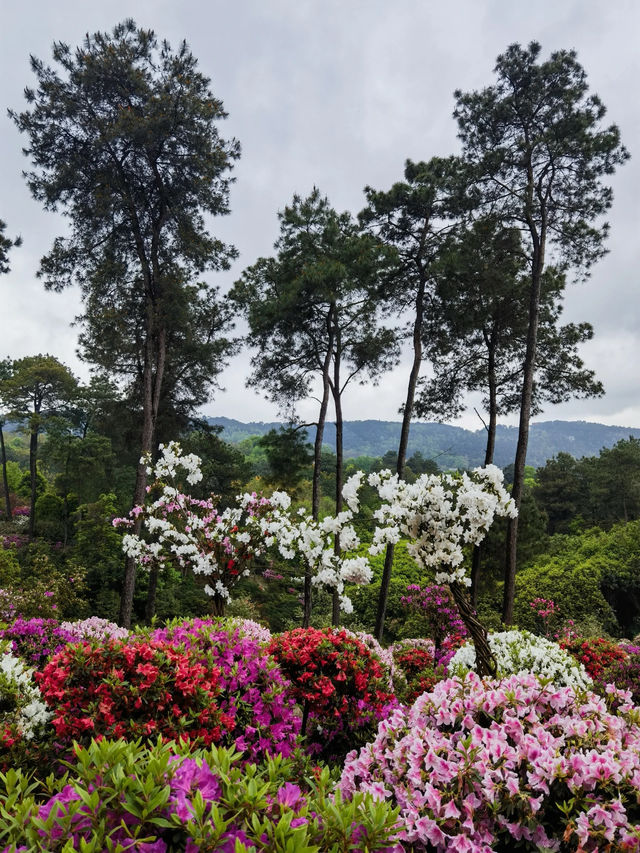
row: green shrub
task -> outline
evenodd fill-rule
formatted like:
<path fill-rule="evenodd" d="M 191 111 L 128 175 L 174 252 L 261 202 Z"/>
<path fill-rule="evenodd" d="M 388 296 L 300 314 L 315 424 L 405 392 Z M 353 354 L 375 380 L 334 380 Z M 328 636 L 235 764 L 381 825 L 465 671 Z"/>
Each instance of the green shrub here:
<path fill-rule="evenodd" d="M 268 850 L 272 853 L 313 853 L 317 851 L 390 850 L 398 812 L 369 795 L 357 794 L 346 802 L 336 793 L 328 770 L 321 771 L 313 778 L 308 764 L 275 758 L 262 765 L 242 765 L 239 754 L 229 750 L 212 748 L 189 753 L 185 745 L 159 744 L 144 747 L 137 743 L 104 740 L 84 748 L 76 747 L 76 757 L 63 777 L 40 784 L 13 770 L 0 775 L 0 848 L 10 853 L 19 849 L 48 851 L 79 850 L 91 853 L 108 850 L 234 850 L 239 853 L 251 850 Z"/>

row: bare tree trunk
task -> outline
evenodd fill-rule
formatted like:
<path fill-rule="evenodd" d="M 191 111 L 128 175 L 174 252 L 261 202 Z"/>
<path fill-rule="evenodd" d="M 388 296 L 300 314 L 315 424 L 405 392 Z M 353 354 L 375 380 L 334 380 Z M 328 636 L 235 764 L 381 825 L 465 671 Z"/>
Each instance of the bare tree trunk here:
<path fill-rule="evenodd" d="M 143 380 L 143 425 L 141 441 L 141 457 L 148 452 L 153 454 L 157 416 L 160 399 L 160 393 L 166 357 L 166 340 L 163 328 L 156 331 L 155 341 L 149 336 L 146 346 Z M 128 556 L 125 562 L 125 572 L 119 612 L 119 624 L 130 629 L 132 616 L 136 574 L 136 563 Z M 147 478 L 145 462 L 139 461 L 137 467 L 133 501 L 134 506 L 142 505 L 145 501 Z M 132 531 L 135 535 L 139 535 L 142 527 L 142 518 L 139 514 L 135 519 Z"/>
<path fill-rule="evenodd" d="M 145 606 L 145 620 L 147 624 L 151 624 L 156 610 L 157 591 L 159 571 L 159 567 L 157 563 L 155 563 L 150 566 L 149 573 L 147 595 Z"/>
<path fill-rule="evenodd" d="M 396 468 L 396 473 L 402 478 L 404 470 L 416 389 L 422 361 L 422 328 L 424 316 L 424 301 L 426 282 L 422 280 L 416 296 L 415 307 L 415 316 L 413 330 L 413 361 L 410 374 L 403 414 Z M 380 642 L 383 633 L 394 554 L 394 544 L 388 544 L 386 549 L 377 609 L 374 635 Z"/>
<path fill-rule="evenodd" d="M 320 488 L 321 458 L 325 424 L 330 392 L 330 386 L 329 371 L 331 362 L 333 346 L 333 318 L 334 308 L 333 303 L 329 309 L 326 320 L 328 339 L 327 347 L 322 367 L 323 392 L 317 426 L 314 448 L 314 464 L 312 482 L 312 519 L 317 520 L 319 516 Z M 303 605 L 303 620 L 302 627 L 309 627 L 310 623 L 312 606 L 312 596 L 311 573 L 309 566 L 305 567 Z"/>
<path fill-rule="evenodd" d="M 544 229 L 538 241 L 537 235 L 532 228 L 535 248 L 532 263 L 528 332 L 524 364 L 518 438 L 514 468 L 514 477 L 511 494 L 518 511 L 521 505 L 531 412 L 537 343 L 541 281 L 544 262 Z M 504 590 L 502 620 L 507 626 L 512 624 L 515 593 L 515 584 L 517 553 L 518 517 L 508 519 L 506 541 L 506 554 L 504 578 Z"/>
<path fill-rule="evenodd" d="M 335 512 L 336 516 L 341 512 L 343 504 L 342 490 L 343 482 L 343 418 L 341 402 L 340 373 L 341 351 L 340 331 L 336 324 L 335 342 L 334 373 L 331 389 L 334 401 L 336 419 L 335 423 L 336 431 L 336 472 L 335 495 Z M 340 623 L 340 601 L 338 593 L 334 591 L 332 595 L 332 625 L 337 627 Z M 336 533 L 334 545 L 335 554 L 340 555 L 340 544 L 339 535 Z"/>
<path fill-rule="evenodd" d="M 0 451 L 2 462 L 3 484 L 6 517 L 10 520 L 12 519 L 12 511 L 8 481 L 6 451 L 2 426 L 2 422 L 0 422 Z"/>
<path fill-rule="evenodd" d="M 474 644 L 476 657 L 476 670 L 478 675 L 496 677 L 497 665 L 488 643 L 487 631 L 477 618 L 472 607 L 464 587 L 457 583 L 450 583 L 449 586 L 461 617 Z"/>
<path fill-rule="evenodd" d="M 484 462 L 485 467 L 493 463 L 497 425 L 497 395 L 495 361 L 495 339 L 493 335 L 489 336 L 485 333 L 484 337 L 488 347 L 488 378 L 489 400 L 489 422 L 486 426 L 487 432 L 487 438 Z M 481 563 L 481 545 L 475 545 L 472 554 L 471 579 L 471 604 L 473 608 L 477 609 L 479 589 L 479 579 Z"/>
<path fill-rule="evenodd" d="M 36 500 L 37 478 L 37 460 L 38 438 L 38 425 L 32 425 L 30 436 L 30 453 L 29 457 L 30 473 L 30 512 L 28 530 L 29 539 L 33 539 L 35 535 L 35 512 Z"/>

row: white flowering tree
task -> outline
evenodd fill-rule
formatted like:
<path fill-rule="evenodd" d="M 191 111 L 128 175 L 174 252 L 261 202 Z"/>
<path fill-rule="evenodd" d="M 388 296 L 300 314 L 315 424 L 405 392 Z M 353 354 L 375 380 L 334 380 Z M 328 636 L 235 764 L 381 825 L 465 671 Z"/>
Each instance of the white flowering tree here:
<path fill-rule="evenodd" d="M 409 539 L 408 551 L 420 566 L 435 568 L 435 583 L 449 585 L 457 606 L 475 645 L 479 674 L 496 675 L 496 663 L 487 640 L 487 632 L 474 614 L 466 589 L 471 583 L 464 560 L 464 547 L 476 545 L 482 541 L 496 516 L 514 517 L 517 513 L 514 502 L 504 488 L 501 470 L 492 464 L 464 474 L 423 475 L 410 485 L 388 471 L 371 474 L 368 482 L 377 490 L 383 504 L 373 515 L 380 525 L 375 531 L 370 553 L 379 553 L 402 538 Z"/>
<path fill-rule="evenodd" d="M 147 489 L 148 499 L 145 504 L 134 507 L 127 518 L 113 519 L 116 526 L 134 529 L 135 520 L 142 516 L 142 533 L 126 533 L 123 538 L 123 550 L 142 568 L 170 562 L 203 578 L 205 592 L 212 597 L 212 612 L 221 616 L 232 590 L 240 578 L 250 574 L 256 559 L 274 552 L 299 568 L 299 573 L 311 572 L 313 584 L 321 585 L 338 594 L 342 611 L 352 612 L 352 604 L 345 592 L 345 584 L 364 584 L 370 581 L 372 573 L 368 557 L 355 554 L 360 542 L 351 522 L 353 515 L 351 509 L 316 521 L 304 508 L 292 513 L 290 497 L 285 492 L 275 492 L 268 498 L 252 493 L 239 495 L 234 506 L 219 512 L 213 499 L 197 500 L 184 493 L 178 484 L 181 475 L 191 486 L 201 480 L 200 459 L 192 454 L 184 456 L 178 443 L 160 447 L 161 455 L 155 466 L 146 458 L 147 475 L 155 480 Z M 361 474 L 350 479 L 344 487 L 350 500 L 357 499 L 357 492 L 362 480 Z M 337 535 L 341 550 L 336 554 L 334 543 Z"/>

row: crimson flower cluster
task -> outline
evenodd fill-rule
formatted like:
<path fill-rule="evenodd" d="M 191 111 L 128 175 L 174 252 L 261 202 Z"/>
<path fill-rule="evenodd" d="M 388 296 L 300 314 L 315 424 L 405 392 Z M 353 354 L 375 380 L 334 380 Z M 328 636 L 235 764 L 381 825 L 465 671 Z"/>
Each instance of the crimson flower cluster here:
<path fill-rule="evenodd" d="M 422 693 L 431 690 L 443 674 L 442 667 L 439 671 L 434 662 L 433 649 L 408 645 L 399 645 L 399 649 L 394 647 L 393 658 L 394 662 L 404 675 L 407 681 L 407 687 L 406 694 L 402 696 L 403 700 L 408 703 L 412 703 Z"/>
<path fill-rule="evenodd" d="M 613 642 L 599 637 L 584 638 L 573 636 L 569 636 L 560 640 L 559 645 L 567 651 L 577 660 L 583 664 L 590 677 L 594 680 L 601 679 L 603 672 L 617 662 L 626 660 L 627 654 L 620 646 Z"/>
<path fill-rule="evenodd" d="M 397 702 L 394 695 L 387 690 L 386 676 L 381 663 L 363 643 L 343 630 L 300 628 L 275 637 L 268 648 L 287 678 L 291 681 L 293 694 L 302 707 L 306 723 L 305 730 L 309 749 L 324 756 L 337 757 L 342 755 L 356 743 L 364 743 L 374 733 L 378 723 Z"/>
<path fill-rule="evenodd" d="M 220 742 L 228 729 L 234 725 L 233 718 L 223 712 L 218 703 L 220 668 L 196 660 L 193 655 L 170 644 L 142 637 L 131 637 L 124 641 L 112 640 L 100 645 L 85 643 L 67 646 L 56 654 L 36 677 L 43 696 L 53 713 L 52 723 L 61 747 L 69 749 L 73 740 L 86 743 L 93 737 L 158 739 L 175 740 L 182 738 L 194 743 L 207 745 Z"/>
<path fill-rule="evenodd" d="M 619 689 L 630 691 L 634 703 L 640 706 L 640 650 L 638 646 L 627 645 L 623 647 L 624 658 L 612 661 L 599 678 L 595 679 L 595 686 L 602 694 L 607 692 L 607 684 L 614 683 Z"/>

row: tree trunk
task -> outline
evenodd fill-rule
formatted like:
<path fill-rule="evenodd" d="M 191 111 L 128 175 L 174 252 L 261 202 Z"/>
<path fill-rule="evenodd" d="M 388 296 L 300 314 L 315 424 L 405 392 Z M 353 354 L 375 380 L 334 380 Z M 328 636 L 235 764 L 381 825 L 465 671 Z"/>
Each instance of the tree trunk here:
<path fill-rule="evenodd" d="M 336 419 L 335 423 L 336 433 L 336 472 L 335 495 L 335 512 L 336 516 L 341 512 L 343 504 L 342 490 L 343 482 L 343 418 L 341 402 L 340 374 L 341 350 L 340 331 L 336 324 L 335 340 L 334 373 L 331 389 L 334 401 Z M 334 591 L 332 595 L 332 625 L 337 627 L 340 623 L 340 601 L 338 592 Z M 335 534 L 334 549 L 336 555 L 340 554 L 340 544 L 339 535 Z"/>
<path fill-rule="evenodd" d="M 157 329 L 154 341 L 150 334 L 145 346 L 145 360 L 143 376 L 143 424 L 141 440 L 141 458 L 148 453 L 153 453 L 157 416 L 160 398 L 160 392 L 166 357 L 166 339 L 163 329 Z M 133 610 L 133 602 L 137 567 L 133 558 L 127 557 L 125 563 L 125 572 L 120 604 L 119 625 L 130 629 Z M 147 482 L 146 465 L 143 461 L 138 461 L 133 500 L 133 506 L 143 505 L 145 499 Z M 135 518 L 132 531 L 134 535 L 140 536 L 143 518 L 139 515 Z"/>
<path fill-rule="evenodd" d="M 328 336 L 327 350 L 322 365 L 323 392 L 318 419 L 314 448 L 314 464 L 312 482 L 312 518 L 317 521 L 319 516 L 320 490 L 321 457 L 325 424 L 330 392 L 330 383 L 329 374 L 333 345 L 333 316 L 334 306 L 331 304 L 326 320 Z M 311 618 L 312 602 L 311 570 L 309 566 L 305 566 L 303 608 L 303 620 L 302 627 L 309 627 Z"/>
<path fill-rule="evenodd" d="M 8 520 L 12 520 L 12 511 L 10 499 L 10 495 L 8 482 L 6 450 L 4 440 L 4 436 L 1 421 L 0 424 L 0 451 L 2 463 L 3 486 L 6 516 Z"/>
<path fill-rule="evenodd" d="M 413 330 L 413 357 L 403 415 L 396 468 L 396 473 L 402 478 L 404 470 L 416 389 L 422 361 L 422 329 L 424 314 L 424 300 L 426 285 L 426 281 L 422 279 L 416 296 L 415 307 L 415 316 Z M 386 549 L 377 609 L 374 635 L 380 642 L 383 633 L 394 554 L 394 544 L 388 544 Z"/>
<path fill-rule="evenodd" d="M 489 422 L 487 428 L 487 438 L 484 462 L 485 466 L 492 464 L 495 450 L 495 441 L 497 426 L 497 396 L 495 358 L 495 335 L 488 336 L 485 332 L 484 336 L 488 349 L 488 368 L 489 412 Z M 471 604 L 473 608 L 477 609 L 479 589 L 479 581 L 481 562 L 481 545 L 475 545 L 472 554 L 471 579 Z"/>
<path fill-rule="evenodd" d="M 154 563 L 149 570 L 149 574 L 147 596 L 145 606 L 145 620 L 147 624 L 151 624 L 155 613 L 156 607 L 157 591 L 159 571 L 159 567 L 157 563 Z"/>
<path fill-rule="evenodd" d="M 224 616 L 226 600 L 219 594 L 215 594 L 212 598 L 210 608 L 211 615 L 215 617 L 222 617 Z"/>
<path fill-rule="evenodd" d="M 522 390 L 518 438 L 514 468 L 514 477 L 511 495 L 518 511 L 521 505 L 531 412 L 537 343 L 541 281 L 544 262 L 544 229 L 539 240 L 534 236 L 534 253 L 532 263 L 532 269 L 529 310 L 529 322 L 525 358 L 523 366 L 523 386 Z M 505 625 L 510 626 L 513 621 L 513 614 L 517 552 L 518 516 L 508 519 L 506 539 L 506 558 L 505 563 L 503 609 L 502 618 Z"/>
<path fill-rule="evenodd" d="M 30 470 L 30 513 L 28 529 L 29 538 L 33 539 L 35 535 L 35 513 L 37 480 L 37 460 L 38 438 L 38 425 L 32 425 L 30 436 L 30 454 L 29 458 Z"/>
<path fill-rule="evenodd" d="M 450 588 L 461 617 L 474 644 L 476 657 L 476 672 L 482 677 L 487 676 L 496 677 L 497 665 L 488 643 L 487 631 L 477 618 L 472 607 L 464 587 L 457 583 L 449 583 Z"/>

